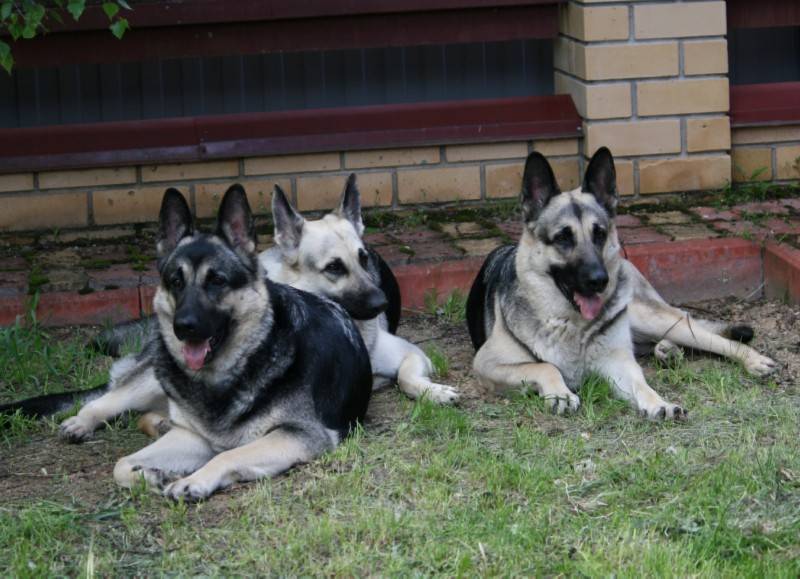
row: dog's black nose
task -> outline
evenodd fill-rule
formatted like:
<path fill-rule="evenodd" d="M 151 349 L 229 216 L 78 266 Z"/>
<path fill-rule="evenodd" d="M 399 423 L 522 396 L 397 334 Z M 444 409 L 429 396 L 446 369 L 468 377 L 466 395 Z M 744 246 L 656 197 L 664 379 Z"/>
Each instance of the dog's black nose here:
<path fill-rule="evenodd" d="M 176 314 L 173 324 L 173 331 L 180 341 L 190 340 L 198 337 L 199 319 L 195 314 L 188 312 Z"/>
<path fill-rule="evenodd" d="M 592 294 L 598 294 L 603 292 L 607 286 L 609 280 L 608 275 L 605 269 L 601 267 L 597 267 L 591 269 L 587 274 L 584 284 L 587 290 Z"/>

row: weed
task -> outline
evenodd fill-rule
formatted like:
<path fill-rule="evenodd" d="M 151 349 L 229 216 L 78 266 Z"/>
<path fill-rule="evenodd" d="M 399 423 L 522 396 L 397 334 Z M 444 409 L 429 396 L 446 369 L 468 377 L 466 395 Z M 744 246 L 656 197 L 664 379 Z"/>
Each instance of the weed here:
<path fill-rule="evenodd" d="M 435 345 L 431 344 L 424 351 L 432 363 L 435 377 L 441 379 L 447 377 L 449 373 L 450 365 L 449 360 L 443 351 Z"/>
<path fill-rule="evenodd" d="M 441 300 L 437 291 L 434 289 L 426 292 L 424 296 L 425 309 L 430 314 L 441 318 L 449 323 L 462 323 L 466 318 L 466 306 L 467 296 L 459 290 L 455 290 Z"/>

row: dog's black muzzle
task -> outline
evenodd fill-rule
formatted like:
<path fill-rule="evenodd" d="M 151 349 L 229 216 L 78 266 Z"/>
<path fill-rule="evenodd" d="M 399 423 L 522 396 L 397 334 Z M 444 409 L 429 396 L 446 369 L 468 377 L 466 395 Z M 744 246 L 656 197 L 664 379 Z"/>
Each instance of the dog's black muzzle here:
<path fill-rule="evenodd" d="M 356 294 L 346 294 L 338 301 L 351 317 L 357 320 L 368 320 L 376 317 L 386 310 L 388 303 L 386 296 L 380 289 L 376 288 L 367 292 L 360 292 Z"/>

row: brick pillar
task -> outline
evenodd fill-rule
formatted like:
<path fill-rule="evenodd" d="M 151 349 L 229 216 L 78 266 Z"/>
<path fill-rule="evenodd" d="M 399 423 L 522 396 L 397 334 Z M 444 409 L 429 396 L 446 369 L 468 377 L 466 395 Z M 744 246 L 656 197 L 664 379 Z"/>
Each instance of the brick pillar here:
<path fill-rule="evenodd" d="M 584 121 L 584 156 L 589 157 L 602 145 L 608 146 L 617 160 L 620 193 L 627 195 L 699 190 L 724 186 L 731 178 L 729 95 L 725 1 L 684 2 L 675 0 L 658 2 L 589 0 L 571 0 L 561 7 L 560 35 L 555 44 L 555 92 L 571 94 Z"/>

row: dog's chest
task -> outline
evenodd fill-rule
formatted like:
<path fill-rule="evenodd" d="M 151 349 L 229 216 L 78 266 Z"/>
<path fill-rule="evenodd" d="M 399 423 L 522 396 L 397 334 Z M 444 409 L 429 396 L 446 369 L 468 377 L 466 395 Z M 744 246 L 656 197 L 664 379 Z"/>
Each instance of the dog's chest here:
<path fill-rule="evenodd" d="M 169 409 L 171 422 L 180 427 L 193 431 L 207 440 L 216 453 L 221 452 L 247 444 L 259 438 L 279 424 L 280 420 L 276 413 L 268 412 L 247 421 L 242 426 L 230 426 L 223 424 L 216 424 L 210 425 L 206 419 L 194 413 L 191 409 L 171 400 Z"/>
<path fill-rule="evenodd" d="M 537 324 L 530 324 L 518 323 L 513 330 L 518 339 L 540 360 L 555 365 L 561 372 L 565 381 L 570 388 L 575 388 L 589 369 L 591 357 L 584 342 L 585 332 L 567 319 L 556 317 L 542 320 Z"/>

